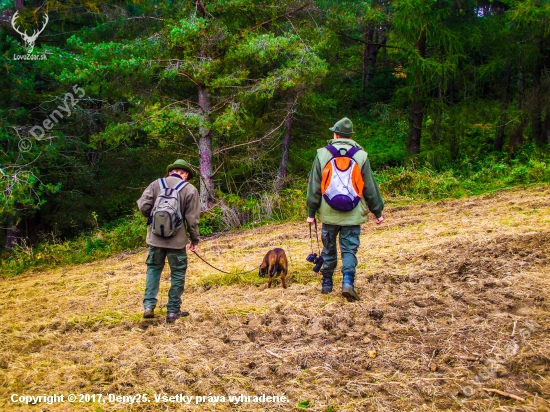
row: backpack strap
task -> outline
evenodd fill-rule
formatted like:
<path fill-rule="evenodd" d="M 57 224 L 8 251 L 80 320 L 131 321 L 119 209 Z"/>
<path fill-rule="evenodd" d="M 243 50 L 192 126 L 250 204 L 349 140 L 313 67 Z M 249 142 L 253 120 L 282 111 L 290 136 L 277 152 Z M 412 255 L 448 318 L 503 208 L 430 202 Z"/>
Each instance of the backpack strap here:
<path fill-rule="evenodd" d="M 166 196 L 171 196 L 174 191 L 178 192 L 190 182 L 184 181 L 182 181 L 177 184 L 174 188 L 169 187 L 164 177 L 159 179 L 159 184 L 162 192 L 163 191 Z"/>
<path fill-rule="evenodd" d="M 183 182 L 177 183 L 179 184 L 174 187 L 174 190 L 179 192 L 182 188 L 186 186 L 189 182 L 185 181 L 181 181 Z"/>
<path fill-rule="evenodd" d="M 331 153 L 332 157 L 337 157 L 341 156 L 340 152 L 335 147 L 331 145 L 328 145 L 324 147 Z"/>
<path fill-rule="evenodd" d="M 356 147 L 352 147 L 346 152 L 345 156 L 350 158 L 354 158 L 353 157 L 357 152 L 361 150 L 360 148 Z"/>
<path fill-rule="evenodd" d="M 182 181 L 177 184 L 174 188 L 170 188 L 167 183 L 164 177 L 159 179 L 159 184 L 161 188 L 162 189 L 166 190 L 167 189 L 172 189 L 176 191 L 179 191 L 190 182 L 186 181 Z"/>
<path fill-rule="evenodd" d="M 335 147 L 331 145 L 325 146 L 325 147 L 332 155 L 332 157 L 340 157 L 344 156 L 349 158 L 353 158 L 353 156 L 359 151 L 363 149 L 356 147 L 351 147 L 351 148 L 347 150 L 345 154 L 343 154 Z"/>

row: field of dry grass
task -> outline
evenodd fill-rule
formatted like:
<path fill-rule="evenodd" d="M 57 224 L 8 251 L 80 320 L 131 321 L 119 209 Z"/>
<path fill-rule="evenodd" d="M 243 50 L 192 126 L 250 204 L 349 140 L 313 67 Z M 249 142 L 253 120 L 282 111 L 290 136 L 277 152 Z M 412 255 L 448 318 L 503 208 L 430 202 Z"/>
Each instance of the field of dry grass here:
<path fill-rule="evenodd" d="M 304 260 L 311 249 L 305 223 L 273 225 L 212 238 L 201 243 L 199 252 L 215 265 L 235 272 L 258 265 L 267 250 L 277 246 L 286 249 L 290 262 L 290 286 L 284 291 L 280 284 L 270 289 L 254 274 L 243 276 L 221 276 L 191 254 L 183 308 L 192 314 L 170 326 L 164 320 L 169 271 L 165 268 L 156 318 L 146 322 L 141 318 L 146 249 L 90 264 L 25 274 L 0 280 L 0 410 L 164 411 L 169 410 L 255 411 L 264 410 L 360 411 L 549 411 L 550 405 L 550 190 L 547 186 L 458 200 L 387 208 L 385 224 L 376 227 L 372 222 L 363 226 L 356 288 L 362 300 L 351 304 L 340 296 L 340 272 L 332 295 L 320 295 L 320 278 L 310 273 L 312 265 Z M 64 394 L 65 402 L 32 406 L 9 400 L 11 396 Z M 284 395 L 288 402 L 251 402 L 229 403 L 229 395 Z M 127 395 L 146 394 L 147 402 L 133 405 L 109 400 L 106 394 Z M 103 394 L 102 402 L 70 403 L 65 399 L 70 394 Z M 155 399 L 155 394 L 193 396 L 190 404 Z M 197 396 L 218 396 L 200 402 Z"/>

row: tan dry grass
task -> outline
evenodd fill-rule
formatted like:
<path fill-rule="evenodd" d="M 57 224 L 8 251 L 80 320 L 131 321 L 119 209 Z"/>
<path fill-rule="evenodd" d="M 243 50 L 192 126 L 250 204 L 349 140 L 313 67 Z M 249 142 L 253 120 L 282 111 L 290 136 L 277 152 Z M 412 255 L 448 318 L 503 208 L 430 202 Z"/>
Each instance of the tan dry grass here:
<path fill-rule="evenodd" d="M 184 306 L 192 315 L 169 326 L 161 315 L 147 323 L 140 318 L 146 251 L 118 256 L 104 261 L 45 272 L 32 272 L 2 281 L 0 305 L 0 409 L 5 410 L 241 410 L 293 410 L 300 401 L 310 400 L 309 411 L 364 411 L 422 411 L 459 410 L 461 401 L 463 411 L 550 411 L 550 279 L 548 275 L 550 228 L 550 188 L 543 187 L 465 199 L 389 208 L 384 226 L 364 225 L 356 286 L 363 300 L 350 304 L 339 295 L 339 287 L 330 295 L 319 294 L 319 278 L 310 274 L 311 265 L 304 260 L 310 249 L 305 223 L 274 225 L 209 239 L 202 243 L 199 252 L 216 266 L 237 271 L 257 266 L 267 250 L 280 245 L 290 257 L 292 283 L 287 290 L 260 285 L 205 286 L 204 277 L 215 276 L 215 271 L 191 255 Z M 290 403 L 243 404 L 213 403 L 189 407 L 175 403 L 151 403 L 133 406 L 115 403 L 72 405 L 68 403 L 32 406 L 11 404 L 10 394 L 113 393 L 123 395 L 163 393 L 170 395 L 286 394 Z M 165 270 L 157 312 L 164 313 L 169 282 Z M 500 389 L 525 399 L 524 403 L 485 391 L 480 388 Z M 473 386 L 474 394 L 468 398 L 462 392 L 464 387 Z M 496 356 L 506 348 L 506 358 Z"/>

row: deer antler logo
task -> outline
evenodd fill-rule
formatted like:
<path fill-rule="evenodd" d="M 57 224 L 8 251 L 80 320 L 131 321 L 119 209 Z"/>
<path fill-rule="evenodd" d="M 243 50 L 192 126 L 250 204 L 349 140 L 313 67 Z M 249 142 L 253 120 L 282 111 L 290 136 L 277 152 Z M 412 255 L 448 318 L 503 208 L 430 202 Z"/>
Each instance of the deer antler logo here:
<path fill-rule="evenodd" d="M 27 54 L 31 54 L 34 48 L 36 40 L 38 36 L 45 28 L 49 20 L 48 16 L 49 15 L 45 14 L 45 20 L 41 29 L 35 29 L 32 36 L 27 35 L 26 31 L 22 32 L 17 28 L 15 22 L 18 17 L 19 12 L 17 11 L 13 16 L 11 21 L 12 25 L 15 31 L 21 35 L 25 43 L 25 49 Z"/>

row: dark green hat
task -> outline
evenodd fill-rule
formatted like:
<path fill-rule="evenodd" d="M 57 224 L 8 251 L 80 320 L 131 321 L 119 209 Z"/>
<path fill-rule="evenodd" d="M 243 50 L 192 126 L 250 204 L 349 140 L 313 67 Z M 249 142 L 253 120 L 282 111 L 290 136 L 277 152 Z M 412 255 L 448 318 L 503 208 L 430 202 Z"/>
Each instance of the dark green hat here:
<path fill-rule="evenodd" d="M 167 173 L 170 173 L 171 170 L 177 169 L 181 169 L 186 171 L 190 173 L 189 174 L 188 179 L 190 179 L 194 176 L 194 172 L 192 166 L 186 161 L 182 159 L 177 159 L 174 163 L 169 165 L 167 168 Z"/>
<path fill-rule="evenodd" d="M 328 129 L 341 136 L 348 137 L 350 137 L 354 134 L 352 121 L 346 117 L 343 118 L 337 122 L 336 121 L 335 125 L 331 128 Z"/>

